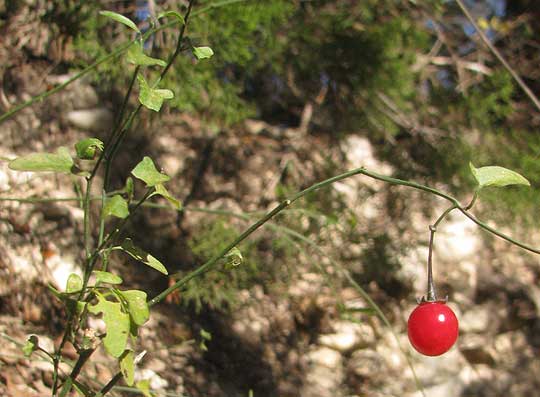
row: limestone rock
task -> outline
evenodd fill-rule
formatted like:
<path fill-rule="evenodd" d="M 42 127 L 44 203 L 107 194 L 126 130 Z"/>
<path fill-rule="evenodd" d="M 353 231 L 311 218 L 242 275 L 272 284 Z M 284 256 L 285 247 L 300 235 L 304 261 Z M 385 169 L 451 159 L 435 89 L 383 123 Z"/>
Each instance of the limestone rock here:
<path fill-rule="evenodd" d="M 102 108 L 95 108 L 80 110 L 73 110 L 67 113 L 66 117 L 68 122 L 79 129 L 95 132 L 100 132 L 111 128 L 113 121 L 113 114 L 109 109 L 101 107 Z"/>
<path fill-rule="evenodd" d="M 334 322 L 333 327 L 335 332 L 330 334 L 321 335 L 319 338 L 319 344 L 330 348 L 342 353 L 348 352 L 354 349 L 374 343 L 375 339 L 373 328 L 367 324 L 363 323 L 343 322 Z"/>

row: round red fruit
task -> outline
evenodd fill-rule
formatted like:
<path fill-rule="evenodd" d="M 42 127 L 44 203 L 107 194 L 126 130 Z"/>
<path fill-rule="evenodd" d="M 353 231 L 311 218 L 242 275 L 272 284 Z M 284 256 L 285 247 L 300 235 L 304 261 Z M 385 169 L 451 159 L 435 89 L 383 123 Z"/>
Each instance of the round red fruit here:
<path fill-rule="evenodd" d="M 408 323 L 408 336 L 411 343 L 416 350 L 420 353 L 429 356 L 438 356 L 448 351 L 456 341 L 458 336 L 458 321 L 453 311 L 442 301 L 429 301 L 421 303 L 414 309 L 409 318 Z"/>

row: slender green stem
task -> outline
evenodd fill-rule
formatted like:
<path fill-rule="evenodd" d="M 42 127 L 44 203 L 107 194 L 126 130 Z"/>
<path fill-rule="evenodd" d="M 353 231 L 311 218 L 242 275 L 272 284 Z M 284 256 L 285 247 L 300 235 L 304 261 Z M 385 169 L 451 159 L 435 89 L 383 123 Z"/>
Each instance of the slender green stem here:
<path fill-rule="evenodd" d="M 313 191 L 340 180 L 355 175 L 362 174 L 372 178 L 396 185 L 406 186 L 427 192 L 443 198 L 455 205 L 455 208 L 461 212 L 473 222 L 483 229 L 510 243 L 535 254 L 540 254 L 540 249 L 534 247 L 511 237 L 486 224 L 486 223 L 478 219 L 459 203 L 457 199 L 443 192 L 433 188 L 413 182 L 407 181 L 385 176 L 363 168 L 359 168 L 334 177 L 308 188 L 309 192 Z M 11 201 L 31 204 L 41 202 L 68 201 L 78 201 L 78 198 L 74 198 L 43 199 L 25 198 L 21 199 L 17 198 L 0 198 L 0 201 Z M 181 210 L 190 211 L 202 211 L 209 212 L 211 211 L 199 208 L 186 207 Z M 163 206 L 156 204 L 146 203 L 142 206 L 161 208 L 167 208 L 167 206 Z M 91 199 L 100 199 L 100 196 Z M 296 196 L 295 200 L 300 198 Z M 220 210 L 211 210 L 215 212 Z"/>
<path fill-rule="evenodd" d="M 209 4 L 209 5 L 202 8 L 201 8 L 192 14 L 194 16 L 204 13 L 212 9 L 221 7 L 229 5 L 243 2 L 247 2 L 249 0 L 221 0 L 223 1 L 218 1 L 214 3 Z"/>
<path fill-rule="evenodd" d="M 105 173 L 102 192 L 100 218 L 100 222 L 98 244 L 99 246 L 103 241 L 105 226 L 105 218 L 103 215 L 103 211 L 105 204 L 106 192 L 108 188 L 110 177 L 110 169 L 115 152 L 114 148 L 109 158 L 107 154 L 110 144 L 114 139 L 118 131 L 121 127 L 127 105 L 133 89 L 136 78 L 140 69 L 140 65 L 137 65 L 133 73 L 129 86 L 122 103 L 120 111 L 117 117 L 116 124 L 105 145 L 105 149 L 101 154 L 92 172 L 93 176 L 97 171 L 101 160 L 105 160 Z"/>
<path fill-rule="evenodd" d="M 291 200 L 286 200 L 282 202 L 258 221 L 252 225 L 232 242 L 221 251 L 204 264 L 193 271 L 159 294 L 148 302 L 149 306 L 153 306 L 163 300 L 169 294 L 180 288 L 192 279 L 208 271 L 223 257 L 232 249 L 271 219 L 285 208 L 291 204 Z"/>
<path fill-rule="evenodd" d="M 468 211 L 469 210 L 473 207 L 477 200 L 479 192 L 478 189 L 475 189 L 473 196 L 471 200 L 464 208 L 464 210 Z"/>
<path fill-rule="evenodd" d="M 115 232 L 110 234 L 108 238 L 104 241 L 102 249 L 108 245 L 118 242 L 128 222 L 132 216 L 146 201 L 155 192 L 155 188 L 149 188 L 145 194 L 135 205 L 130 211 L 130 215 L 122 220 L 120 224 L 117 228 Z"/>
<path fill-rule="evenodd" d="M 345 278 L 362 297 L 375 312 L 388 329 L 389 329 L 397 343 L 400 350 L 404 355 L 411 370 L 418 390 L 425 396 L 424 390 L 422 385 L 416 374 L 414 366 L 406 349 L 402 347 L 401 343 L 390 322 L 382 310 L 369 295 L 366 290 L 359 285 L 351 274 L 345 267 L 336 261 L 319 247 L 314 241 L 291 229 L 283 226 L 274 225 L 269 222 L 269 226 L 277 231 L 290 235 L 307 244 L 320 255 L 327 258 L 332 264 Z"/>
<path fill-rule="evenodd" d="M 502 64 L 511 75 L 520 87 L 533 103 L 540 112 L 540 101 L 532 91 L 510 65 L 498 50 L 484 33 L 482 29 L 478 25 L 466 6 L 462 0 L 456 0 L 456 2 L 468 20 L 473 26 L 479 35 L 481 39 L 484 43 Z"/>
<path fill-rule="evenodd" d="M 427 291 L 426 300 L 430 302 L 436 301 L 438 300 L 434 283 L 433 278 L 433 271 L 432 258 L 433 250 L 434 236 L 438 226 L 446 217 L 449 213 L 458 208 L 455 204 L 445 210 L 438 218 L 433 225 L 429 225 L 430 234 L 428 250 L 428 260 L 427 267 L 428 271 L 427 284 Z"/>
<path fill-rule="evenodd" d="M 0 124 L 11 117 L 18 112 L 36 103 L 41 101 L 54 94 L 64 89 L 71 84 L 95 69 L 102 64 L 108 62 L 124 53 L 132 44 L 139 40 L 139 37 L 123 44 L 111 53 L 99 59 L 63 83 L 28 100 L 14 107 L 0 116 Z M 212 9 L 235 3 L 244 2 L 249 0 L 225 0 L 223 1 L 218 1 L 192 13 L 192 17 L 200 15 Z M 158 32 L 169 28 L 178 24 L 180 22 L 176 19 L 170 22 L 149 30 L 143 35 L 143 40 Z"/>
<path fill-rule="evenodd" d="M 103 188 L 101 197 L 100 218 L 99 232 L 98 241 L 98 246 L 102 244 L 104 236 L 105 230 L 105 217 L 103 212 L 105 205 L 105 203 L 107 196 L 105 189 L 104 190 Z"/>
<path fill-rule="evenodd" d="M 86 190 L 83 203 L 84 216 L 83 225 L 83 239 L 85 251 L 85 258 L 88 258 L 90 255 L 91 236 L 90 225 L 91 221 L 90 212 L 90 201 L 92 184 L 93 180 L 92 178 L 87 178 Z"/>
<path fill-rule="evenodd" d="M 428 266 L 427 291 L 426 301 L 431 302 L 437 301 L 437 296 L 433 280 L 432 261 L 433 244 L 436 228 L 430 225 L 430 234 L 428 252 Z"/>
<path fill-rule="evenodd" d="M 373 172 L 361 167 L 330 178 L 315 184 L 293 195 L 290 199 L 283 202 L 250 227 L 219 253 L 198 268 L 184 277 L 149 301 L 150 306 L 160 302 L 169 294 L 180 288 L 192 279 L 208 271 L 223 257 L 233 248 L 252 234 L 256 230 L 282 211 L 295 201 L 308 194 L 344 179 L 360 174 L 392 184 L 405 186 L 428 192 L 445 199 L 449 201 L 453 204 L 443 215 L 445 216 L 454 209 L 458 209 L 479 226 L 487 230 L 511 243 L 529 251 L 540 254 L 540 250 L 520 242 L 492 228 L 477 219 L 463 208 L 457 199 L 445 193 L 433 188 L 413 182 L 397 179 Z"/>
<path fill-rule="evenodd" d="M 79 79 L 95 69 L 100 65 L 109 61 L 117 57 L 129 48 L 136 40 L 132 40 L 132 41 L 125 43 L 109 54 L 101 58 L 72 77 L 65 82 L 26 101 L 12 108 L 0 116 L 0 124 L 11 117 L 18 112 L 62 90 L 75 81 Z"/>
<path fill-rule="evenodd" d="M 85 364 L 93 353 L 94 353 L 95 349 L 88 349 L 81 352 L 76 363 L 75 364 L 69 376 L 69 377 L 73 382 L 76 379 Z"/>
<path fill-rule="evenodd" d="M 195 0 L 190 0 L 188 4 L 187 10 L 184 16 L 184 23 L 181 27 L 175 51 L 169 59 L 166 66 L 161 72 L 159 80 L 162 80 L 164 76 L 165 76 L 179 54 L 181 50 L 186 29 Z"/>
<path fill-rule="evenodd" d="M 109 382 L 100 390 L 99 395 L 100 396 L 105 396 L 114 386 L 122 377 L 122 373 L 121 372 L 117 372 Z"/>

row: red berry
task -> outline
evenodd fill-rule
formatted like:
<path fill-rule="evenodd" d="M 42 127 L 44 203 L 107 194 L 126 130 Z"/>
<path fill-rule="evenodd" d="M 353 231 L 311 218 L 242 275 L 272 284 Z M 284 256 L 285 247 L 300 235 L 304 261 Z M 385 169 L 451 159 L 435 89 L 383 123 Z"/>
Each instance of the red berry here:
<path fill-rule="evenodd" d="M 454 313 L 444 302 L 438 301 L 432 302 L 428 301 L 421 303 L 414 309 L 409 318 L 408 323 L 408 336 L 411 343 L 416 350 L 420 353 L 429 356 L 437 356 L 442 354 L 449 350 L 457 340 L 458 334 L 458 321 Z"/>

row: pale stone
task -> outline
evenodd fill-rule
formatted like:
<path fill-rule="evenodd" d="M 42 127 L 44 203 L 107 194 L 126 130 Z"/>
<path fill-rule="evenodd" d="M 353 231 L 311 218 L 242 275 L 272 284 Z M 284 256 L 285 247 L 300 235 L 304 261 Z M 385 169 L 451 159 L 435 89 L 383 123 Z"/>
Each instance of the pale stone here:
<path fill-rule="evenodd" d="M 362 323 L 358 324 L 350 322 L 337 322 L 333 324 L 335 332 L 331 334 L 327 334 L 319 336 L 319 344 L 325 346 L 343 353 L 354 349 L 360 346 L 365 346 L 374 342 L 375 338 L 374 332 L 370 325 Z"/>
<path fill-rule="evenodd" d="M 485 331 L 488 327 L 490 320 L 489 312 L 488 308 L 479 305 L 475 305 L 469 310 L 464 313 L 460 318 L 459 323 L 460 331 L 467 333 L 468 332 L 481 332 Z"/>
<path fill-rule="evenodd" d="M 324 366 L 331 369 L 336 368 L 341 364 L 342 358 L 340 353 L 330 348 L 326 347 L 320 347 L 308 353 L 309 362 L 313 365 Z"/>
<path fill-rule="evenodd" d="M 159 376 L 156 372 L 150 369 L 147 368 L 143 369 L 136 369 L 134 377 L 136 383 L 143 380 L 149 380 L 150 384 L 150 388 L 156 390 L 162 390 L 167 388 L 169 384 L 168 381 Z"/>
<path fill-rule="evenodd" d="M 370 141 L 364 137 L 356 135 L 350 135 L 343 141 L 343 147 L 350 164 L 354 167 L 364 167 L 382 174 L 391 174 L 393 170 L 391 166 L 376 159 L 373 147 Z"/>
<path fill-rule="evenodd" d="M 437 229 L 436 242 L 434 246 L 435 257 L 440 261 L 458 264 L 459 262 L 474 258 L 481 246 L 477 230 L 472 222 L 463 215 L 455 215 L 446 219 Z"/>
<path fill-rule="evenodd" d="M 111 127 L 113 122 L 113 115 L 111 111 L 105 108 L 92 108 L 94 109 L 75 110 L 68 112 L 66 117 L 69 123 L 78 128 L 83 130 L 87 130 L 93 132 L 99 132 L 104 131 Z"/>

